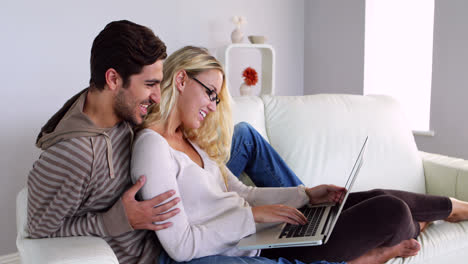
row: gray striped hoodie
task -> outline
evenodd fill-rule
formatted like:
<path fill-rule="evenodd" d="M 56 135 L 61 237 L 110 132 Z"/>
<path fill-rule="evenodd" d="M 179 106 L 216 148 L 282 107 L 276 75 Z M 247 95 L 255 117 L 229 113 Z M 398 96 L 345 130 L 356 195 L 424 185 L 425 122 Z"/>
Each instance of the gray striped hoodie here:
<path fill-rule="evenodd" d="M 96 127 L 92 121 L 82 112 L 88 89 L 84 89 L 65 103 L 63 107 L 51 118 L 41 130 L 35 144 L 44 151 L 34 164 L 28 176 L 28 226 L 30 237 L 34 238 L 76 236 L 98 236 L 104 238 L 114 251 L 120 263 L 156 263 L 161 248 L 153 231 L 133 230 L 128 220 L 120 196 L 132 185 L 129 173 L 131 148 L 133 137 L 133 130 L 127 122 L 122 122 L 111 128 L 104 129 Z"/>

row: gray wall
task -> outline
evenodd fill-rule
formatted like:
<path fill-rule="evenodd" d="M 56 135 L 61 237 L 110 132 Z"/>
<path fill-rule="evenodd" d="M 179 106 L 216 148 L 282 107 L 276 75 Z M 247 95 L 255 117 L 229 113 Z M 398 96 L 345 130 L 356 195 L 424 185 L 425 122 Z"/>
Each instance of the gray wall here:
<path fill-rule="evenodd" d="M 96 1 L 92 0 L 72 1 L 51 0 L 39 1 L 3 1 L 0 10 L 0 59 L 0 82 L 2 86 L 0 101 L 2 132 L 0 143 L 2 177 L 0 177 L 0 256 L 15 252 L 16 229 L 15 224 L 15 198 L 17 193 L 25 184 L 27 175 L 33 162 L 40 153 L 34 146 L 34 140 L 40 128 L 46 121 L 69 97 L 87 86 L 89 78 L 89 53 L 93 39 L 108 22 L 119 19 L 127 19 L 151 27 L 168 46 L 170 52 L 188 44 L 204 46 L 216 54 L 226 45 L 230 43 L 230 35 L 235 26 L 229 19 L 234 15 L 241 15 L 247 17 L 248 23 L 243 29 L 245 35 L 258 34 L 267 36 L 269 44 L 274 46 L 277 56 L 277 73 L 276 82 L 277 94 L 286 95 L 299 95 L 303 93 L 304 9 L 304 0 L 287 1 L 277 0 L 239 0 L 233 1 L 201 0 L 197 1 L 181 0 L 162 1 L 146 0 L 132 2 L 121 0 Z"/>
<path fill-rule="evenodd" d="M 365 0 L 317 0 L 309 1 L 305 0 L 305 13 L 304 18 L 305 24 L 304 29 L 304 94 L 329 93 L 337 93 L 362 94 L 364 67 L 364 32 Z"/>
<path fill-rule="evenodd" d="M 417 144 L 420 149 L 425 151 L 453 156 L 468 159 L 468 142 L 467 138 L 468 130 L 468 124 L 467 120 L 468 114 L 468 17 L 468 1 L 462 0 L 435 0 L 435 8 L 433 62 L 432 96 L 431 103 L 431 128 L 436 133 L 434 137 L 416 137 Z"/>
<path fill-rule="evenodd" d="M 416 136 L 417 145 L 420 150 L 468 159 L 468 141 L 464 136 L 468 131 L 468 123 L 466 119 L 468 112 L 467 102 L 468 98 L 468 15 L 468 1 L 460 0 L 436 0 L 435 4 L 433 73 L 430 128 L 436 132 L 434 137 Z M 304 85 L 304 94 L 327 93 L 339 93 L 362 94 L 363 90 L 365 0 L 315 0 L 305 2 Z"/>

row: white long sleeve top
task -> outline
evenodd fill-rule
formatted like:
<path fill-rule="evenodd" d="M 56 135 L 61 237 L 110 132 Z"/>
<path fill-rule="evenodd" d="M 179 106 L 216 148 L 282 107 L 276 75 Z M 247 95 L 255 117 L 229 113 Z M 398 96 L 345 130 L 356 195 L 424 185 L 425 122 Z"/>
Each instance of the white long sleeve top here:
<path fill-rule="evenodd" d="M 246 251 L 238 250 L 235 246 L 240 239 L 256 232 L 256 226 L 252 213 L 251 206 L 271 204 L 284 204 L 298 208 L 306 204 L 309 200 L 303 187 L 277 188 L 258 188 L 245 185 L 229 172 L 227 189 L 218 166 L 206 153 L 195 144 L 191 143 L 203 160 L 204 168 L 195 163 L 184 153 L 173 149 L 161 135 L 151 129 L 145 129 L 139 132 L 134 143 L 131 165 L 131 175 L 134 182 L 142 175 L 146 176 L 147 180 L 140 193 L 143 199 L 147 200 L 170 189 L 176 190 L 176 195 L 181 196 L 181 201 L 176 207 L 180 209 L 180 213 L 168 220 L 173 223 L 172 227 L 155 232 L 162 245 L 171 258 L 177 261 L 188 261 L 192 259 L 212 255 L 241 256 L 251 256 L 258 255 L 259 251 Z"/>

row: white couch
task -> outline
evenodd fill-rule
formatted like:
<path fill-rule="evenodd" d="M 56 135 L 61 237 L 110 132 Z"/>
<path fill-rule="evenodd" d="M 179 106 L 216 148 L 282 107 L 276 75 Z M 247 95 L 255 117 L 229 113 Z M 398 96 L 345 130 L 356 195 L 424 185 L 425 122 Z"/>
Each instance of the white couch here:
<path fill-rule="evenodd" d="M 389 97 L 379 96 L 335 95 L 324 94 L 320 95 L 287 97 L 275 96 L 251 97 L 238 97 L 234 99 L 234 122 L 246 121 L 255 127 L 275 148 L 306 185 L 312 186 L 322 183 L 331 183 L 343 186 L 366 135 L 369 135 L 369 143 L 362 168 L 354 187 L 355 191 L 376 188 L 392 188 L 417 192 L 451 196 L 468 201 L 468 161 L 431 154 L 418 151 L 412 134 L 397 103 Z M 110 247 L 101 239 L 88 237 L 32 240 L 27 238 L 26 219 L 26 207 L 27 191 L 23 190 L 18 196 L 17 205 L 18 230 L 17 247 L 24 263 L 118 263 Z M 387 263 L 422 263 L 426 264 L 445 263 L 464 263 L 468 257 L 468 221 L 454 224 L 441 221 L 429 226 L 419 239 L 423 248 L 417 256 L 405 259 L 395 258 Z"/>

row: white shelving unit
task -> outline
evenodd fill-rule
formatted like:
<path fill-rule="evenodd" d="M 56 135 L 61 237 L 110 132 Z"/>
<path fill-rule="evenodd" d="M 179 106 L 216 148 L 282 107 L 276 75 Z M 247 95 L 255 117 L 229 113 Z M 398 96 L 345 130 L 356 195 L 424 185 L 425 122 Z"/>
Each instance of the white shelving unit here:
<path fill-rule="evenodd" d="M 221 60 L 224 64 L 225 68 L 226 80 L 229 85 L 229 80 L 230 60 L 231 52 L 236 49 L 257 49 L 260 51 L 261 55 L 262 78 L 261 83 L 262 84 L 260 94 L 263 95 L 274 95 L 275 91 L 275 52 L 272 46 L 268 44 L 229 44 L 225 49 L 224 54 L 220 54 Z"/>

